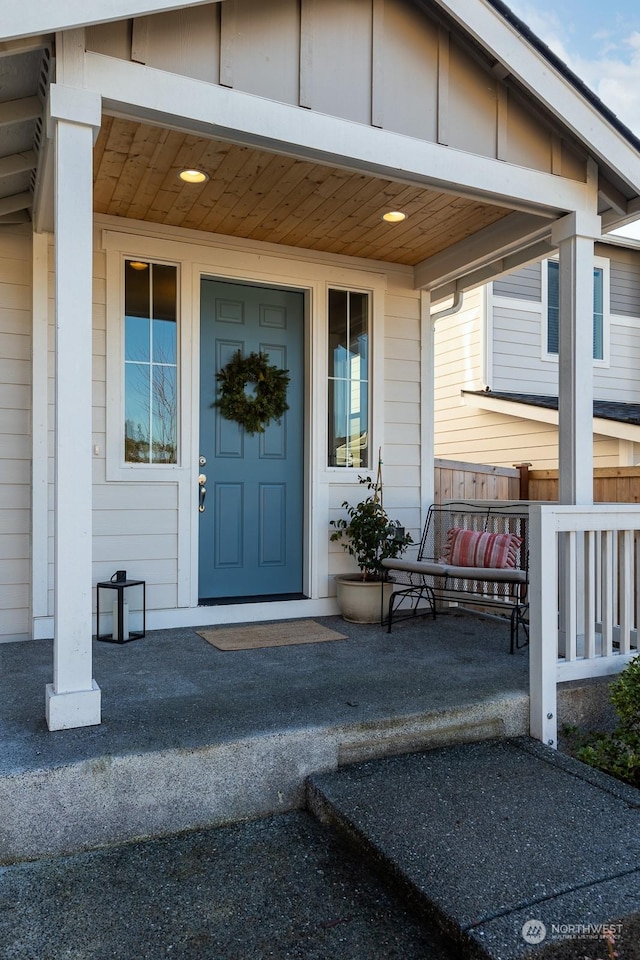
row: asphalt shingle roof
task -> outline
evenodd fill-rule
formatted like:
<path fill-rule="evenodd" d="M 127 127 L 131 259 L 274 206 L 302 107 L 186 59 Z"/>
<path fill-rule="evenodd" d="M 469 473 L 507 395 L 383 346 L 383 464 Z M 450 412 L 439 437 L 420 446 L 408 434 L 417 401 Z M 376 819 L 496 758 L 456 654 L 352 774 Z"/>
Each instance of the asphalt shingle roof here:
<path fill-rule="evenodd" d="M 640 403 L 625 403 L 593 399 L 593 416 L 599 418 L 640 426 Z M 557 396 L 551 396 L 499 391 L 462 391 L 473 395 L 482 396 L 554 410 L 558 410 L 558 400 Z"/>

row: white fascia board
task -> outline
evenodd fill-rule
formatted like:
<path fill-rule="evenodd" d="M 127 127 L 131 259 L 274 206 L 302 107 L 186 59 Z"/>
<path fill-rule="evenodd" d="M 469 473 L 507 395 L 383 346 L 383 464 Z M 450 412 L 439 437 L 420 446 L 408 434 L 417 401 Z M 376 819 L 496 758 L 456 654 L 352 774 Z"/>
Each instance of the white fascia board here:
<path fill-rule="evenodd" d="M 316 162 L 322 162 L 466 196 L 529 212 L 538 210 L 553 216 L 568 210 L 594 209 L 596 186 L 482 157 L 384 130 L 319 113 L 138 64 L 87 51 L 85 55 L 85 85 L 102 96 L 104 110 L 116 115 L 265 148 Z"/>
<path fill-rule="evenodd" d="M 640 193 L 640 154 L 567 79 L 485 0 L 436 0 L 437 5 L 444 10 L 470 34 L 528 90 L 534 100 L 540 101 L 563 125 L 567 126 L 592 154 L 617 173 L 636 193 Z"/>
<path fill-rule="evenodd" d="M 489 393 L 481 395 L 472 394 L 462 390 L 462 400 L 465 405 L 495 413 L 499 413 L 510 416 L 558 426 L 558 411 L 494 397 Z"/>
<path fill-rule="evenodd" d="M 0 40 L 10 40 L 40 34 L 88 26 L 93 24 L 137 17 L 221 1 L 222 0 L 56 0 L 52 3 L 45 3 L 41 0 L 22 0 L 18 3 L 4 4 L 1 26 Z"/>
<path fill-rule="evenodd" d="M 445 282 L 437 281 L 424 288 L 430 290 L 433 302 L 440 302 L 444 299 L 454 296 L 462 292 L 479 287 L 519 268 L 557 254 L 557 248 L 546 240 L 541 240 L 529 246 L 525 246 L 517 252 L 492 260 L 484 266 L 469 270 L 462 268 L 459 275 Z M 417 289 L 422 289 L 415 278 L 413 283 Z"/>
<path fill-rule="evenodd" d="M 556 426 L 558 425 L 558 411 L 519 402 L 506 400 L 502 398 L 493 397 L 490 393 L 483 395 L 472 394 L 462 391 L 462 399 L 464 404 L 478 409 Z M 640 442 L 640 426 L 598 417 L 593 417 L 593 432 L 598 435 L 635 442 Z"/>

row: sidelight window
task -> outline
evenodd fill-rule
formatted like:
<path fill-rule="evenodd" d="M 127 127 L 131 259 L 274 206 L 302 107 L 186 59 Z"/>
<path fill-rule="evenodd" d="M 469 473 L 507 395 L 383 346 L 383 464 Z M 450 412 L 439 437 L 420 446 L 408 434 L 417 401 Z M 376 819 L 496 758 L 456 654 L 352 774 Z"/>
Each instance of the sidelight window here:
<path fill-rule="evenodd" d="M 125 260 L 124 384 L 124 458 L 126 463 L 147 464 L 177 464 L 178 378 L 177 293 L 177 268 L 172 265 L 143 261 Z"/>
<path fill-rule="evenodd" d="M 328 465 L 332 467 L 367 467 L 369 463 L 369 382 L 370 296 L 366 293 L 330 288 L 328 303 Z"/>

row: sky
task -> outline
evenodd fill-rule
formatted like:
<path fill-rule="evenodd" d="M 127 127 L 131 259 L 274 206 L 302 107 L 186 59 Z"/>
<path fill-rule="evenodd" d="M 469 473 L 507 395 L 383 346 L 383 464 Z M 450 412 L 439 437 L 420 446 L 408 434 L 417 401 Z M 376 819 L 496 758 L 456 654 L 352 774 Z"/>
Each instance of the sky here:
<path fill-rule="evenodd" d="M 600 98 L 636 136 L 640 137 L 640 0 L 528 0 L 504 0 L 514 13 L 528 25 Z M 624 229 L 624 235 L 640 239 L 640 221 Z"/>
<path fill-rule="evenodd" d="M 507 4 L 603 101 L 636 135 L 640 138 L 640 0 L 521 0 L 506 0 Z"/>

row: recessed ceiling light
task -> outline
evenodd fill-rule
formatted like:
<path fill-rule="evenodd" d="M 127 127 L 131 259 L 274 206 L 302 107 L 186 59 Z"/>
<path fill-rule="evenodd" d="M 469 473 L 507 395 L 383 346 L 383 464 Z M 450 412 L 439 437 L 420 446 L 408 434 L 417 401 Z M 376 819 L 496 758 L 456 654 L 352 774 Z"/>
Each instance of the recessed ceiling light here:
<path fill-rule="evenodd" d="M 401 211 L 389 211 L 383 214 L 382 219 L 390 223 L 396 223 L 404 221 L 407 217 L 407 214 Z"/>
<path fill-rule="evenodd" d="M 180 179 L 187 183 L 194 184 L 202 183 L 210 179 L 204 171 L 196 169 L 185 169 L 180 171 L 178 175 Z"/>

